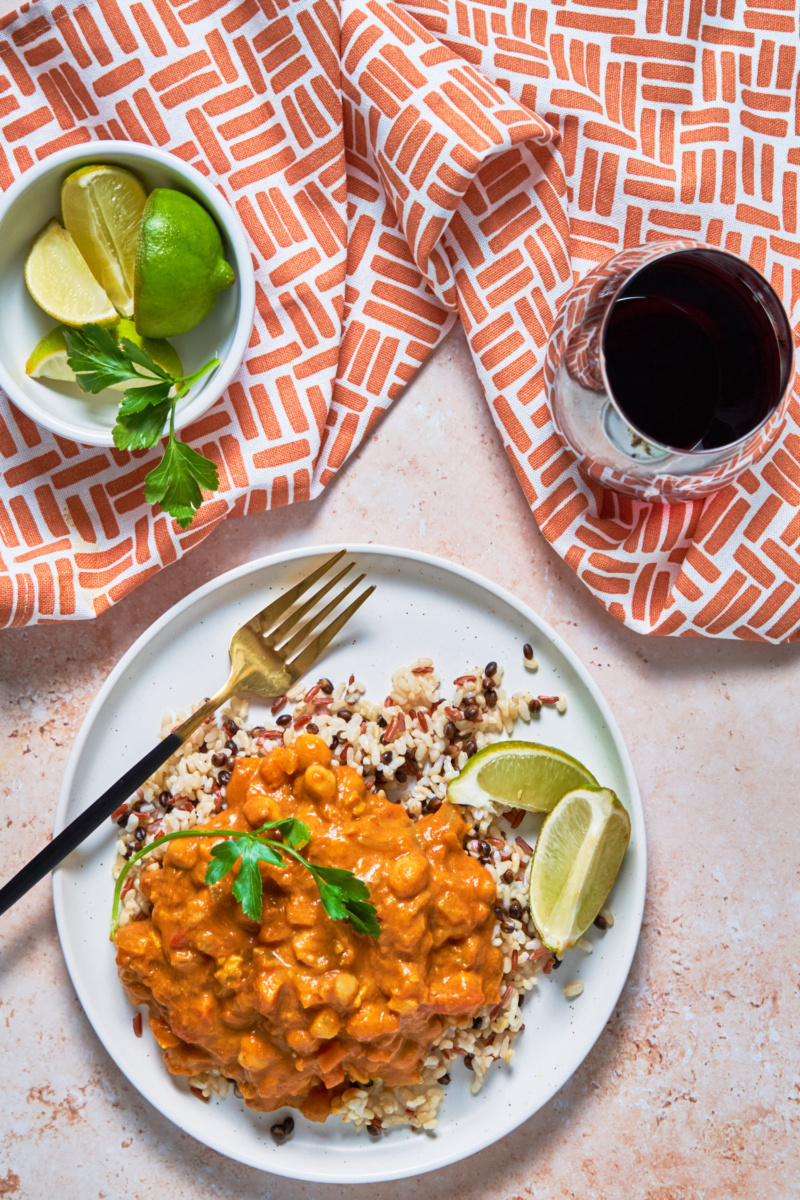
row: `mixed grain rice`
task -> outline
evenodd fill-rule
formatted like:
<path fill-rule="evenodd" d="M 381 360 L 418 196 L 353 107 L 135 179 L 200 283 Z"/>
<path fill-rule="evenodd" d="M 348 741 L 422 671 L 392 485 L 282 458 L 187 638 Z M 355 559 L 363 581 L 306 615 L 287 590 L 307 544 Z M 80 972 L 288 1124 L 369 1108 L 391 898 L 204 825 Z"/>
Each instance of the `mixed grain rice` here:
<path fill-rule="evenodd" d="M 404 805 L 412 819 L 438 809 L 446 797 L 447 783 L 458 775 L 470 756 L 489 743 L 511 735 L 516 721 L 529 722 L 546 707 L 565 712 L 566 696 L 537 696 L 527 689 L 508 694 L 502 685 L 503 668 L 493 662 L 457 677 L 450 701 L 440 698 L 440 679 L 430 658 L 422 658 L 393 674 L 391 692 L 381 704 L 367 698 L 365 685 L 353 677 L 334 686 L 326 678 L 311 686 L 297 685 L 272 706 L 267 725 L 251 726 L 247 701 L 235 697 L 216 720 L 204 724 L 138 792 L 134 800 L 113 815 L 120 827 L 114 876 L 132 853 L 165 833 L 201 824 L 225 807 L 225 789 L 235 756 L 264 755 L 277 744 L 291 745 L 301 732 L 318 733 L 334 751 L 335 759 L 358 769 L 369 787 Z M 478 1093 L 493 1062 L 511 1062 L 515 1037 L 524 1029 L 522 1007 L 525 995 L 537 986 L 537 975 L 559 965 L 528 924 L 527 877 L 532 848 L 516 831 L 525 814 L 516 808 L 499 813 L 488 807 L 463 811 L 471 827 L 464 847 L 491 872 L 498 889 L 493 943 L 504 951 L 501 1002 L 485 1008 L 469 1028 L 448 1028 L 429 1052 L 419 1084 L 389 1089 L 377 1079 L 371 1087 L 352 1086 L 335 1102 L 334 1111 L 374 1137 L 396 1124 L 434 1130 L 454 1059 L 461 1057 L 472 1073 L 471 1092 Z M 123 891 L 120 926 L 150 910 L 138 883 L 140 867 L 133 868 Z M 228 1094 L 229 1081 L 214 1071 L 191 1078 L 192 1090 L 202 1099 Z M 188 714 L 177 712 L 164 715 L 160 736 L 164 737 Z M 533 670 L 537 664 L 525 645 L 524 665 Z M 164 856 L 165 846 L 144 861 L 150 865 Z M 591 953 L 590 942 L 580 947 Z"/>

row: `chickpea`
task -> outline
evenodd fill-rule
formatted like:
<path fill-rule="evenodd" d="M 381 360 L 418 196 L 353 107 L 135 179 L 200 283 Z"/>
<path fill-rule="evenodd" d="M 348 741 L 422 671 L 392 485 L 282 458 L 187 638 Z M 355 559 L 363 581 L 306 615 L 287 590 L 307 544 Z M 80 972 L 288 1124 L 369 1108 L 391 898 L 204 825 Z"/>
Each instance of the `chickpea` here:
<path fill-rule="evenodd" d="M 402 899 L 406 899 L 416 895 L 421 891 L 428 881 L 430 873 L 430 866 L 427 860 L 422 854 L 412 852 L 401 856 L 392 864 L 389 875 L 389 886 L 396 896 Z"/>
<path fill-rule="evenodd" d="M 255 789 L 251 789 L 243 807 L 243 813 L 250 825 L 256 828 L 268 821 L 278 819 L 282 814 L 280 808 L 271 794 L 258 793 Z"/>
<path fill-rule="evenodd" d="M 335 979 L 334 988 L 334 992 L 337 1000 L 343 1005 L 348 1005 L 354 998 L 358 989 L 358 981 L 355 976 L 347 972 L 338 972 Z"/>
<path fill-rule="evenodd" d="M 247 1070 L 258 1071 L 265 1069 L 278 1057 L 278 1052 L 274 1047 L 254 1033 L 249 1033 L 242 1036 L 239 1053 L 237 1057 L 240 1065 Z"/>
<path fill-rule="evenodd" d="M 341 1021 L 335 1010 L 329 1007 L 324 1007 L 315 1017 L 310 1027 L 309 1031 L 314 1037 L 325 1040 L 329 1040 L 336 1036 L 341 1026 Z"/>
<path fill-rule="evenodd" d="M 305 770 L 313 764 L 318 764 L 326 767 L 330 766 L 332 759 L 331 751 L 322 738 L 309 734 L 301 734 L 297 739 L 294 746 L 297 756 L 297 767 L 301 770 Z"/>
<path fill-rule="evenodd" d="M 293 748 L 279 746 L 272 750 L 262 761 L 260 767 L 260 775 L 265 784 L 271 788 L 277 788 L 286 782 L 288 778 L 296 772 L 298 765 L 298 758 Z"/>
<path fill-rule="evenodd" d="M 312 764 L 305 771 L 303 782 L 303 792 L 308 799 L 315 803 L 325 805 L 333 803 L 336 797 L 337 782 L 334 773 L 324 765 Z"/>
<path fill-rule="evenodd" d="M 176 839 L 167 846 L 164 860 L 165 865 L 190 870 L 196 865 L 200 851 L 199 840 L 185 839 Z"/>
<path fill-rule="evenodd" d="M 399 1018 L 381 1005 L 377 1004 L 366 1004 L 348 1019 L 346 1027 L 348 1035 L 359 1041 L 368 1042 L 384 1035 L 398 1032 L 400 1027 Z"/>
<path fill-rule="evenodd" d="M 296 1029 L 288 1032 L 286 1036 L 286 1040 L 288 1044 L 296 1053 L 305 1054 L 313 1053 L 318 1047 L 318 1040 L 312 1036 L 310 1032 L 300 1029 Z"/>

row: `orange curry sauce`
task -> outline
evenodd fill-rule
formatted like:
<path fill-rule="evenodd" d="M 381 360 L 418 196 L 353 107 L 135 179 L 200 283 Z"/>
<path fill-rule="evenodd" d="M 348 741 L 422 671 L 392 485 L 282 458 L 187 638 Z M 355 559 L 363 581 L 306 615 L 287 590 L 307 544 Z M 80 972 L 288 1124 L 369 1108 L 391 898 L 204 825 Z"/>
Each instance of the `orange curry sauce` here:
<path fill-rule="evenodd" d="M 151 1026 L 171 1073 L 190 1076 L 213 1068 L 237 1083 L 249 1107 L 265 1111 L 292 1104 L 312 1119 L 325 1120 L 335 1096 L 349 1085 L 380 1078 L 389 1086 L 416 1082 L 430 1046 L 448 1025 L 466 1025 L 483 1006 L 499 1000 L 503 956 L 491 943 L 495 886 L 490 874 L 462 848 L 466 825 L 452 804 L 413 823 L 403 807 L 368 792 L 355 769 L 331 764 L 331 752 L 320 738 L 303 734 L 292 749 L 277 747 L 264 758 L 238 760 L 227 790 L 228 808 L 201 828 L 255 829 L 266 821 L 294 815 L 309 827 L 312 841 L 301 851 L 311 862 L 348 868 L 368 884 L 382 929 L 379 940 L 356 934 L 348 923 L 332 920 L 324 913 L 310 872 L 291 860 L 284 870 L 262 863 L 263 903 L 260 923 L 248 919 L 232 895 L 233 873 L 211 888 L 203 882 L 213 839 L 177 839 L 168 844 L 162 864 L 144 868 L 140 886 L 153 905 L 151 915 L 122 927 L 116 937 L 118 972 L 132 1003 L 149 1005 Z"/>

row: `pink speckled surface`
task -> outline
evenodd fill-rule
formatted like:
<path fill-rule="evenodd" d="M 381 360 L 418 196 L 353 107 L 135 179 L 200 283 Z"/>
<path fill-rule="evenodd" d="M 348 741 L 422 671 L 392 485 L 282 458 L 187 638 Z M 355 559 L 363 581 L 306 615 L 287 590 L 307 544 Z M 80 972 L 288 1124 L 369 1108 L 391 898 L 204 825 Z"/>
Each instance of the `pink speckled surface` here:
<path fill-rule="evenodd" d="M 418 548 L 470 566 L 519 595 L 546 618 L 585 662 L 609 699 L 633 756 L 648 821 L 649 893 L 639 950 L 617 1012 L 582 1068 L 552 1102 L 505 1140 L 467 1162 L 415 1180 L 364 1187 L 359 1194 L 373 1200 L 419 1200 L 430 1195 L 475 1200 L 792 1200 L 800 1178 L 800 1005 L 798 1001 L 800 824 L 797 819 L 798 647 L 649 639 L 630 634 L 607 617 L 539 536 L 490 421 L 461 335 L 455 332 L 407 391 L 361 452 L 319 502 L 227 523 L 186 559 L 164 571 L 95 623 L 4 632 L 0 637 L 0 826 L 4 831 L 0 879 L 5 879 L 39 848 L 51 831 L 54 803 L 69 748 L 99 686 L 132 640 L 171 604 L 221 571 L 279 548 L 349 539 Z M 49 886 L 42 884 L 3 919 L 0 934 L 0 1197 L 137 1200 L 344 1200 L 348 1188 L 284 1181 L 229 1162 L 171 1127 L 140 1098 L 101 1049 L 72 992 L 57 942 Z"/>

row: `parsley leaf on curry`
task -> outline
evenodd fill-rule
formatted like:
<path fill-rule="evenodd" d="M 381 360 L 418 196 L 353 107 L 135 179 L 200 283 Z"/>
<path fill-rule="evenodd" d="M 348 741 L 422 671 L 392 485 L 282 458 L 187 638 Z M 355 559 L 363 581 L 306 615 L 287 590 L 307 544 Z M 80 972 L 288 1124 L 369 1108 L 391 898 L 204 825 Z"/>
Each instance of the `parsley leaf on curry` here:
<path fill-rule="evenodd" d="M 266 823 L 253 832 L 186 829 L 163 835 L 133 855 L 124 865 L 116 882 L 112 909 L 111 940 L 115 937 L 118 925 L 120 901 L 125 878 L 135 863 L 152 850 L 175 838 L 208 837 L 217 839 L 204 878 L 209 887 L 217 884 L 239 865 L 232 891 L 245 915 L 254 921 L 260 920 L 262 903 L 262 882 L 259 865 L 262 861 L 276 867 L 285 867 L 287 853 L 309 870 L 316 882 L 324 911 L 334 920 L 348 921 L 356 932 L 376 939 L 381 935 L 376 908 L 369 900 L 370 893 L 366 884 L 347 869 L 321 866 L 308 861 L 297 851 L 310 841 L 310 832 L 307 826 L 296 818 L 289 817 Z M 271 831 L 281 834 L 283 842 L 272 841 L 261 836 Z"/>
<path fill-rule="evenodd" d="M 379 929 L 375 915 L 376 910 L 372 904 L 368 903 L 370 894 L 367 885 L 350 871 L 342 868 L 320 866 L 308 863 L 309 868 L 317 884 L 323 906 L 328 915 L 335 919 L 348 920 L 357 932 L 373 937 L 379 936 Z"/>

